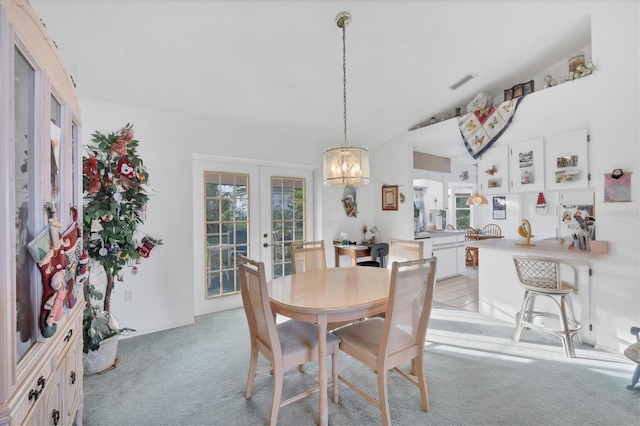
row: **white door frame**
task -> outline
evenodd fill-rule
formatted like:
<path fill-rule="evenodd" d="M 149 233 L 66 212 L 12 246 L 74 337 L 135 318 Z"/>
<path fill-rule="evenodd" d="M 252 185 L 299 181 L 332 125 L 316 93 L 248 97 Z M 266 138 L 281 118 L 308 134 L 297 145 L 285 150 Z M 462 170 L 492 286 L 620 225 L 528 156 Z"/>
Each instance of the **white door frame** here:
<path fill-rule="evenodd" d="M 215 171 L 249 174 L 250 227 L 249 238 L 249 256 L 254 259 L 265 262 L 266 276 L 271 277 L 271 247 L 263 248 L 264 242 L 271 243 L 271 238 L 264 239 L 263 234 L 271 235 L 271 208 L 261 208 L 261 204 L 266 202 L 270 205 L 271 176 L 306 177 L 307 205 L 307 239 L 314 239 L 315 227 L 315 195 L 314 171 L 312 167 L 229 157 L 225 157 L 193 153 L 192 157 L 193 219 L 193 270 L 194 316 L 235 308 L 243 305 L 239 294 L 208 299 L 204 297 L 205 270 L 204 235 L 203 229 L 204 213 L 204 171 Z"/>

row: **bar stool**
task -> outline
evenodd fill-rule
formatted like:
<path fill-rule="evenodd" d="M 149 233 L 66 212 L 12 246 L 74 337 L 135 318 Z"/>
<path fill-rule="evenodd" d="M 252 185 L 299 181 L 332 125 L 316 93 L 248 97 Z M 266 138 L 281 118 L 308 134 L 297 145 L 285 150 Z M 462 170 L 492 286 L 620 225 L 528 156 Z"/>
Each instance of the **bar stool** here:
<path fill-rule="evenodd" d="M 536 329 L 554 334 L 561 338 L 566 356 L 571 358 L 575 357 L 573 338 L 579 333 L 581 326 L 577 323 L 569 294 L 576 292 L 577 288 L 576 280 L 577 276 L 575 269 L 572 265 L 566 264 L 573 272 L 573 283 L 561 280 L 560 267 L 561 263 L 553 259 L 521 256 L 514 256 L 513 258 L 516 270 L 520 283 L 525 289 L 522 306 L 518 315 L 514 337 L 514 341 L 519 341 L 522 328 Z M 535 300 L 537 296 L 543 296 L 552 300 L 558 309 L 558 314 L 535 310 Z M 556 319 L 560 322 L 560 329 L 553 329 L 538 322 L 534 322 L 536 317 L 546 317 Z"/>

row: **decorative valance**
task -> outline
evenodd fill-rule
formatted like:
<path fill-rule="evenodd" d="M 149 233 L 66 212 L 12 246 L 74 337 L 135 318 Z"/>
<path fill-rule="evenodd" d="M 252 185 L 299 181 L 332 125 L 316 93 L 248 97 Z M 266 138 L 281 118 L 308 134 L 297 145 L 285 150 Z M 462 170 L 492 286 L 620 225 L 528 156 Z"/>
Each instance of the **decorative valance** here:
<path fill-rule="evenodd" d="M 506 101 L 498 105 L 492 105 L 487 108 L 478 110 L 467 114 L 459 118 L 459 127 L 467 150 L 472 157 L 476 159 L 498 139 L 510 124 L 518 105 L 524 96 Z"/>

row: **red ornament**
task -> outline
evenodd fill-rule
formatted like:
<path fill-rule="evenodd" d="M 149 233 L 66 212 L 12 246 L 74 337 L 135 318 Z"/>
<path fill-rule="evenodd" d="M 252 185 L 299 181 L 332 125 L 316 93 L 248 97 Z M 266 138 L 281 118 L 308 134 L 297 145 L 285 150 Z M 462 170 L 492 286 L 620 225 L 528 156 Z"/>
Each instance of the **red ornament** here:
<path fill-rule="evenodd" d="M 133 178 L 135 174 L 135 172 L 134 167 L 125 160 L 121 159 L 118 165 L 118 169 L 117 169 L 119 174 L 129 179 Z"/>
<path fill-rule="evenodd" d="M 87 177 L 89 182 L 88 194 L 90 195 L 96 192 L 100 189 L 100 183 L 98 173 L 98 165 L 97 160 L 95 156 L 90 154 L 88 159 L 84 160 L 84 173 Z"/>
<path fill-rule="evenodd" d="M 537 199 L 537 205 L 540 206 L 546 206 L 546 201 L 542 192 L 540 192 Z"/>

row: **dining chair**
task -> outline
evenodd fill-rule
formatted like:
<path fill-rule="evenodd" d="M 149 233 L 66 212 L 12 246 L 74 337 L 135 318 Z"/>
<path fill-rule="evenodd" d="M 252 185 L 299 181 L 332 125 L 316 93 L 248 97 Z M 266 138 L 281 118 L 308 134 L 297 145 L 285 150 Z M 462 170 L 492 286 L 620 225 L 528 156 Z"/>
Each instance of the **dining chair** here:
<path fill-rule="evenodd" d="M 359 266 L 369 266 L 380 267 L 384 268 L 385 260 L 389 253 L 389 243 L 379 243 L 373 245 L 370 249 L 370 256 L 379 260 L 371 260 L 359 262 L 356 264 Z"/>
<path fill-rule="evenodd" d="M 482 230 L 483 235 L 484 234 L 493 235 L 502 235 L 502 231 L 500 226 L 496 224 L 487 224 L 489 225 L 484 226 Z"/>
<path fill-rule="evenodd" d="M 517 317 L 514 340 L 519 341 L 522 329 L 532 329 L 549 332 L 561 338 L 565 353 L 567 357 L 574 358 L 575 354 L 573 339 L 578 336 L 581 326 L 576 320 L 570 295 L 577 291 L 577 273 L 574 266 L 566 263 L 561 263 L 554 259 L 528 256 L 512 256 L 520 284 L 525 290 L 522 305 Z M 543 296 L 551 300 L 557 309 L 557 315 L 546 310 L 536 310 L 535 303 L 538 296 Z M 555 318 L 559 323 L 559 328 L 553 328 L 534 319 L 537 317 Z M 564 280 L 561 274 L 561 264 L 566 269 L 572 271 L 572 281 Z"/>
<path fill-rule="evenodd" d="M 246 399 L 251 398 L 256 375 L 272 370 L 273 382 L 273 392 L 270 416 L 270 424 L 275 426 L 280 408 L 299 400 L 320 390 L 318 386 L 282 401 L 284 370 L 318 359 L 318 331 L 317 326 L 309 322 L 289 320 L 276 325 L 268 296 L 264 262 L 256 262 L 238 253 L 238 266 L 243 304 L 249 327 L 251 352 L 246 391 Z M 338 362 L 339 340 L 333 333 L 327 333 L 327 355 L 331 354 L 332 376 L 333 400 L 338 403 Z M 257 364 L 260 353 L 270 362 L 270 367 L 257 372 Z"/>
<path fill-rule="evenodd" d="M 479 262 L 478 249 L 477 247 L 473 247 L 465 246 L 465 265 L 468 266 L 477 267 Z M 478 230 L 474 228 L 470 227 L 466 229 L 465 238 L 466 242 L 478 240 Z"/>
<path fill-rule="evenodd" d="M 291 248 L 291 256 L 292 274 L 309 271 L 326 269 L 326 255 L 324 241 L 320 240 L 321 241 L 293 241 Z"/>
<path fill-rule="evenodd" d="M 341 350 L 374 370 L 377 376 L 378 401 L 340 374 L 337 378 L 381 411 L 383 424 L 387 425 L 391 423 L 389 408 L 387 386 L 387 372 L 392 369 L 418 387 L 420 391 L 422 410 L 429 411 L 428 389 L 423 362 L 425 339 L 432 307 L 436 265 L 436 257 L 402 262 L 393 262 L 391 269 L 391 280 L 386 314 L 385 318 L 373 317 L 336 330 L 335 335 L 341 340 L 339 346 Z M 416 379 L 399 367 L 410 360 L 411 370 L 416 375 Z"/>
<path fill-rule="evenodd" d="M 627 389 L 632 390 L 640 390 L 640 389 L 635 386 L 640 379 L 640 327 L 631 326 L 630 333 L 635 336 L 636 342 L 628 346 L 623 352 L 625 356 L 637 364 L 635 369 L 632 375 L 631 384 L 626 386 Z"/>
<path fill-rule="evenodd" d="M 406 240 L 394 238 L 389 238 L 389 252 L 387 269 L 390 269 L 393 262 L 400 262 L 410 260 L 417 260 L 423 258 L 423 241 L 419 240 Z"/>

